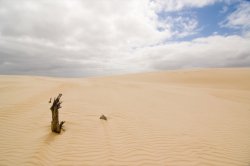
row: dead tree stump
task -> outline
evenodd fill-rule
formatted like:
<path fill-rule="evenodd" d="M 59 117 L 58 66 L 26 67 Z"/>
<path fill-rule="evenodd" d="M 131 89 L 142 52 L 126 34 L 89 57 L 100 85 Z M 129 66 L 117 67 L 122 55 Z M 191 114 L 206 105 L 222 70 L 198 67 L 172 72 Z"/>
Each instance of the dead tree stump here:
<path fill-rule="evenodd" d="M 61 102 L 60 99 L 62 95 L 63 94 L 59 94 L 57 98 L 54 98 L 53 104 L 52 105 L 50 109 L 52 113 L 52 115 L 51 128 L 52 132 L 59 133 L 61 132 L 62 127 L 65 122 L 66 121 L 61 121 L 59 125 L 59 115 L 58 111 L 61 107 L 62 100 Z"/>

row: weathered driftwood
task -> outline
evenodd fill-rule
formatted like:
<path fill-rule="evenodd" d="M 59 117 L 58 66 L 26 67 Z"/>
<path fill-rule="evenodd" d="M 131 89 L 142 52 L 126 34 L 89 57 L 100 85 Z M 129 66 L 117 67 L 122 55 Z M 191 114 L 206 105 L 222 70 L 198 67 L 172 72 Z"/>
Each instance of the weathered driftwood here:
<path fill-rule="evenodd" d="M 66 121 L 61 121 L 59 125 L 59 116 L 58 111 L 61 107 L 62 100 L 61 102 L 60 99 L 62 95 L 63 94 L 59 94 L 57 98 L 54 98 L 53 104 L 52 105 L 50 109 L 52 113 L 52 115 L 51 128 L 52 132 L 59 133 L 61 132 L 62 127 L 65 122 Z"/>
<path fill-rule="evenodd" d="M 100 118 L 100 119 L 105 120 L 107 120 L 107 117 L 104 115 L 103 114 Z"/>

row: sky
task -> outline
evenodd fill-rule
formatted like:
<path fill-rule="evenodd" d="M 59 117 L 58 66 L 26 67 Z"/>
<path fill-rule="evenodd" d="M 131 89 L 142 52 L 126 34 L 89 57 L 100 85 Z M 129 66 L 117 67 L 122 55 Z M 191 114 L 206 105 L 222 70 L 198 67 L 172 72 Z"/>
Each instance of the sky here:
<path fill-rule="evenodd" d="M 244 0 L 101 0 L 97 1 L 89 0 L 44 0 L 40 1 L 32 0 L 0 0 L 0 74 L 21 75 L 36 75 L 66 77 L 79 77 L 96 76 L 131 73 L 179 69 L 239 67 L 250 67 L 250 0 Z"/>

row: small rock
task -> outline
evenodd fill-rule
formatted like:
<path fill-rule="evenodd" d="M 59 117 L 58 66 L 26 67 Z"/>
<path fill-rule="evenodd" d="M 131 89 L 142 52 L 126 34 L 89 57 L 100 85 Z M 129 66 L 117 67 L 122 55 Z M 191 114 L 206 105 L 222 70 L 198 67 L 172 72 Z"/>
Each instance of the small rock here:
<path fill-rule="evenodd" d="M 103 114 L 100 118 L 100 119 L 107 120 L 107 117 L 104 115 Z"/>

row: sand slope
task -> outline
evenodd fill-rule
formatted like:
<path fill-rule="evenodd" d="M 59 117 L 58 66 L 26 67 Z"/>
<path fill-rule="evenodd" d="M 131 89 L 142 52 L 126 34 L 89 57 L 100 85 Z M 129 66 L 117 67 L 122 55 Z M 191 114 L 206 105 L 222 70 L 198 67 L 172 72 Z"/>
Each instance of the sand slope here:
<path fill-rule="evenodd" d="M 203 165 L 250 166 L 250 69 L 210 69 L 208 70 L 198 70 L 163 72 L 98 78 L 76 79 L 18 76 L 0 76 L 0 165 L 163 165 L 176 166 Z M 55 97 L 58 93 L 62 93 L 63 107 L 60 111 L 60 119 L 65 121 L 65 131 L 59 135 L 51 133 L 50 128 L 51 114 L 48 101 L 50 97 Z M 108 121 L 98 120 L 101 114 L 107 115 Z"/>

